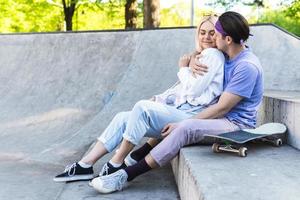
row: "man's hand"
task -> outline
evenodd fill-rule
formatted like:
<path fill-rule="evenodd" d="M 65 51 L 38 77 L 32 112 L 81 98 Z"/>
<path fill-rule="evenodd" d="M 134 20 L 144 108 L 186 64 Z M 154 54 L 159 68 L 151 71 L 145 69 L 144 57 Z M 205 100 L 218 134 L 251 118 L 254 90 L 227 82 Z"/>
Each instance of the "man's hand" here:
<path fill-rule="evenodd" d="M 189 67 L 191 67 L 193 73 L 196 74 L 201 75 L 201 76 L 208 72 L 208 67 L 206 65 L 202 64 L 199 61 L 199 57 L 200 59 L 202 55 L 200 54 L 196 55 L 193 59 L 192 57 Z"/>
<path fill-rule="evenodd" d="M 183 67 L 188 67 L 191 59 L 192 58 L 188 55 L 182 55 L 184 56 L 180 57 L 178 64 L 180 68 Z"/>
<path fill-rule="evenodd" d="M 167 124 L 162 130 L 161 133 L 162 137 L 164 137 L 164 138 L 170 134 L 178 125 L 178 123 L 171 123 Z"/>

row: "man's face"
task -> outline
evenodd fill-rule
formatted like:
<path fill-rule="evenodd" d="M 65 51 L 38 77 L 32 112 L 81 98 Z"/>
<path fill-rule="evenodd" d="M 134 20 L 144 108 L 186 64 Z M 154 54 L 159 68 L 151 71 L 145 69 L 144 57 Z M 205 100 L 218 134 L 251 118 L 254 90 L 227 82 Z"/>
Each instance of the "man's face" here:
<path fill-rule="evenodd" d="M 224 36 L 216 30 L 215 29 L 214 39 L 216 43 L 217 48 L 222 51 L 224 52 L 227 48 L 225 47 L 227 46 L 226 41 Z"/>

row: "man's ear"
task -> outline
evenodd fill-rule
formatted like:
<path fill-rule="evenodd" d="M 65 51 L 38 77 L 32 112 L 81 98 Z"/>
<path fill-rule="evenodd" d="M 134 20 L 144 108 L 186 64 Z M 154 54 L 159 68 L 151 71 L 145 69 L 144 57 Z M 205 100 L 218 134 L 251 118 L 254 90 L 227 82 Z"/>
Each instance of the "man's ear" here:
<path fill-rule="evenodd" d="M 227 35 L 225 39 L 228 45 L 230 45 L 233 41 L 232 37 L 228 36 Z"/>

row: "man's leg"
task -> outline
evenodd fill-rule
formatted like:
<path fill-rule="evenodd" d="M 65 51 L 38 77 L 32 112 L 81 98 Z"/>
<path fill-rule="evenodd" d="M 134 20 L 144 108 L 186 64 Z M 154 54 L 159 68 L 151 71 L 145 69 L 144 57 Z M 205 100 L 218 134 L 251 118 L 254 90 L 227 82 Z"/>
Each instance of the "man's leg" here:
<path fill-rule="evenodd" d="M 191 119 L 185 120 L 179 124 L 179 126 L 175 129 L 161 142 L 149 153 L 155 161 L 159 166 L 163 166 L 171 160 L 178 154 L 180 149 L 184 146 L 201 142 L 204 138 L 204 134 L 213 134 L 217 135 L 225 132 L 229 132 L 241 129 L 240 128 L 225 118 L 220 119 Z"/>
<path fill-rule="evenodd" d="M 145 158 L 135 165 L 125 168 L 128 175 L 128 181 L 132 180 L 136 177 L 152 169 L 162 166 L 167 163 L 174 158 L 182 147 L 191 144 L 197 143 L 203 140 L 203 134 L 219 134 L 224 132 L 238 130 L 239 127 L 230 122 L 226 119 L 216 119 L 208 120 L 192 119 L 182 121 L 178 127 L 172 131 L 172 133 L 159 143 Z"/>

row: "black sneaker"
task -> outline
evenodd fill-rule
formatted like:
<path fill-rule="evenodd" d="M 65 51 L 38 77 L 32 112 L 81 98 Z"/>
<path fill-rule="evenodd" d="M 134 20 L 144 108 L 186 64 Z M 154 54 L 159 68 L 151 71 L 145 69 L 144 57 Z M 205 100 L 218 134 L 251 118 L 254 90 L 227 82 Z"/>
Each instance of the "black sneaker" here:
<path fill-rule="evenodd" d="M 101 173 L 100 171 L 99 176 L 103 176 L 111 174 L 121 169 L 125 169 L 127 167 L 125 163 L 124 163 L 119 167 L 116 168 L 112 166 L 108 161 L 107 164 L 106 162 L 102 168 Z"/>
<path fill-rule="evenodd" d="M 81 167 L 78 163 L 73 163 L 73 164 L 66 167 L 63 173 L 56 176 L 55 177 L 53 180 L 57 182 L 64 182 L 73 181 L 86 180 L 90 180 L 94 178 L 93 173 L 94 175 L 93 168 L 94 167 L 85 168 Z"/>

